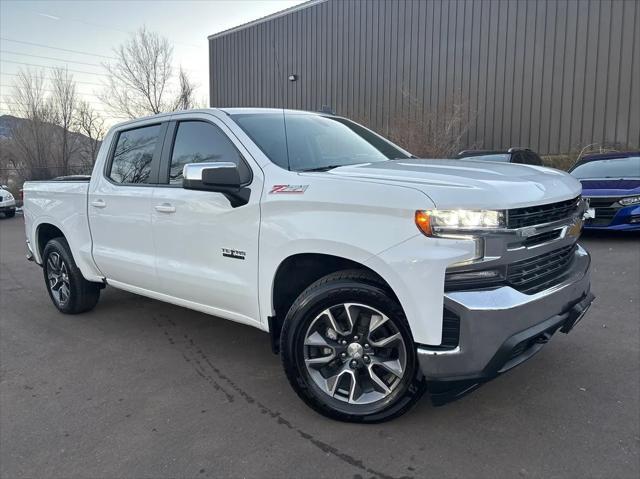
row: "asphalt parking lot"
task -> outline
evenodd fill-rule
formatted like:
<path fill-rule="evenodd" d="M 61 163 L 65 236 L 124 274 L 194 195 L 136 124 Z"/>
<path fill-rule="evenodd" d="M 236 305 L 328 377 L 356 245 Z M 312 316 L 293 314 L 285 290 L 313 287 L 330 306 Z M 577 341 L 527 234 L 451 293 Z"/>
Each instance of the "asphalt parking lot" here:
<path fill-rule="evenodd" d="M 640 236 L 587 235 L 582 242 L 593 255 L 593 289 L 598 298 L 586 319 L 569 335 L 558 334 L 537 357 L 459 401 L 440 408 L 432 407 L 426 397 L 413 411 L 390 423 L 364 426 L 339 423 L 324 418 L 307 408 L 290 389 L 276 356 L 271 354 L 266 333 L 107 287 L 95 311 L 79 316 L 59 315 L 47 297 L 40 268 L 24 259 L 23 218 L 19 217 L 0 221 L 0 476 L 6 478 L 314 477 L 378 478 L 423 477 L 579 477 L 638 478 L 640 474 Z"/>

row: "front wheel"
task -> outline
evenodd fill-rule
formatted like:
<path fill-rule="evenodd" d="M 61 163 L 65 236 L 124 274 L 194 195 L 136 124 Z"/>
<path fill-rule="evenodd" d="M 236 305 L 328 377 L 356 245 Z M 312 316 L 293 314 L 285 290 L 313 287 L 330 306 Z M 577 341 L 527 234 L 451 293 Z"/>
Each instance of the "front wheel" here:
<path fill-rule="evenodd" d="M 63 237 L 50 240 L 46 245 L 43 252 L 43 271 L 48 293 L 54 305 L 60 311 L 67 314 L 76 314 L 88 311 L 94 308 L 99 298 L 101 285 L 86 280 L 75 263 L 68 244 Z"/>
<path fill-rule="evenodd" d="M 331 274 L 319 280 L 306 289 L 293 304 L 286 318 L 281 336 L 281 351 L 283 364 L 290 383 L 299 396 L 311 407 L 325 416 L 349 422 L 379 422 L 391 419 L 405 413 L 425 392 L 425 382 L 419 368 L 412 336 L 402 309 L 392 294 L 375 275 L 359 270 L 349 270 Z"/>

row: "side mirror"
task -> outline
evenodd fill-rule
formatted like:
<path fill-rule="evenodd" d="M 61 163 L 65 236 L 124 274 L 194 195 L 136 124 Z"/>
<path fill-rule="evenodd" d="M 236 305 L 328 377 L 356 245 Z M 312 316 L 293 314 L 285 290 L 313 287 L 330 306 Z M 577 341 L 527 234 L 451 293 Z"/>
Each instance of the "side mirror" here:
<path fill-rule="evenodd" d="M 251 190 L 242 186 L 239 169 L 235 163 L 229 162 L 211 162 L 207 163 L 191 163 L 184 166 L 183 171 L 183 188 L 186 189 L 217 192 L 224 194 L 229 200 L 233 207 L 241 206 L 245 204 L 249 201 Z"/>

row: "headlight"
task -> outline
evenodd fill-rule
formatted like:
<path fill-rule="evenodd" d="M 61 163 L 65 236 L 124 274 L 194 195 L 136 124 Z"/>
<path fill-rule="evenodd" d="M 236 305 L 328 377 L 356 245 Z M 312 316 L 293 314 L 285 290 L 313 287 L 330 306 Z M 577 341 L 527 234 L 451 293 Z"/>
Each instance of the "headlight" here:
<path fill-rule="evenodd" d="M 440 236 L 447 233 L 456 234 L 463 234 L 476 231 L 482 231 L 499 229 L 506 227 L 506 216 L 504 211 L 494 210 L 418 210 L 415 214 L 415 223 L 422 233 L 428 236 Z"/>
<path fill-rule="evenodd" d="M 7 191 L 7 195 L 2 199 L 7 200 L 13 200 L 14 198 L 12 194 L 8 192 Z"/>
<path fill-rule="evenodd" d="M 624 198 L 623 198 L 619 200 L 619 203 L 624 206 L 626 206 L 640 204 L 640 196 L 632 196 Z"/>

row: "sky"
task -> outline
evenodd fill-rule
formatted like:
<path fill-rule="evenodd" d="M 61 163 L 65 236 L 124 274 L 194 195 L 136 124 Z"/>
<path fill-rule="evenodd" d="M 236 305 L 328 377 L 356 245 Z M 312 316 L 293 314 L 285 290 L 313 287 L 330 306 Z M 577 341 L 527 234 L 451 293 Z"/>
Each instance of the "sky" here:
<path fill-rule="evenodd" d="M 208 104 L 208 51 L 207 36 L 304 2 L 300 0 L 204 0 L 200 1 L 156 0 L 96 0 L 58 1 L 0 0 L 0 110 L 0 114 L 9 113 L 11 87 L 19 68 L 43 69 L 46 77 L 52 66 L 66 66 L 76 81 L 81 98 L 87 100 L 106 118 L 109 114 L 96 96 L 106 79 L 106 72 L 101 63 L 110 61 L 114 48 L 127 39 L 128 35 L 143 26 L 168 38 L 173 47 L 175 70 L 182 66 L 198 86 L 197 97 Z M 112 123 L 117 119 L 109 117 L 107 122 Z"/>

